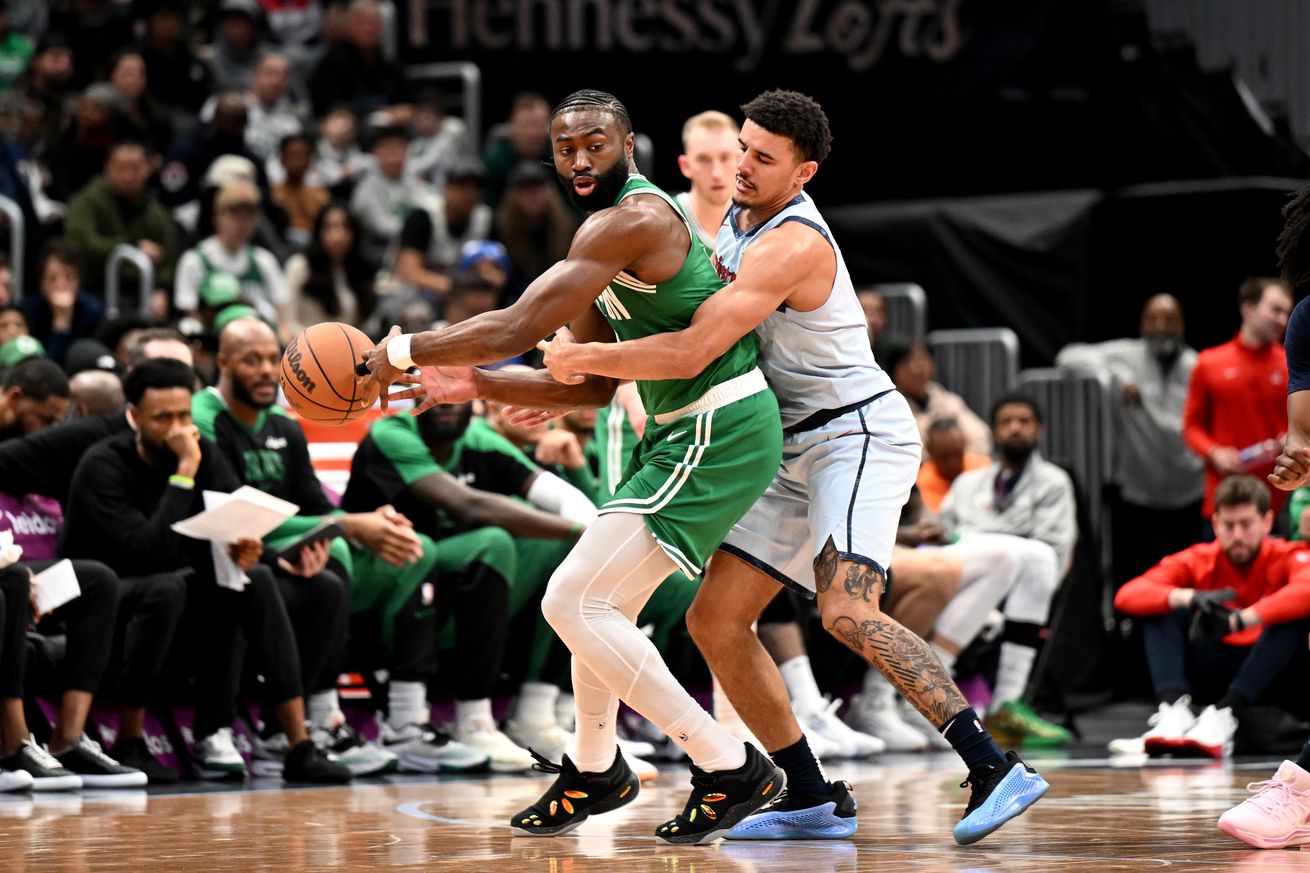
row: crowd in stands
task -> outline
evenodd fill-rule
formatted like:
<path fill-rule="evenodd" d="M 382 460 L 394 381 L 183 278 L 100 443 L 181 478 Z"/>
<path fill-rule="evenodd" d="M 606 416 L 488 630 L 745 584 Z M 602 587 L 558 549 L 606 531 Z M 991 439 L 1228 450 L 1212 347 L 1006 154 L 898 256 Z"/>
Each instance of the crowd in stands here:
<path fill-rule="evenodd" d="M 343 489 L 322 487 L 304 428 L 279 406 L 277 373 L 284 344 L 307 324 L 344 320 L 378 337 L 395 323 L 411 332 L 460 321 L 507 304 L 566 251 L 580 218 L 550 175 L 549 102 L 535 93 L 517 96 L 482 150 L 439 92 L 417 88 L 384 52 L 381 13 L 373 1 L 143 0 L 131 3 L 8 3 L 0 8 L 0 189 L 25 215 L 26 275 L 0 268 L 0 525 L 23 551 L 0 549 L 0 789 L 135 786 L 246 773 L 233 725 L 249 724 L 254 762 L 293 781 L 337 782 L 381 772 L 529 771 L 535 752 L 557 761 L 570 742 L 569 657 L 538 608 L 547 579 L 615 486 L 646 418 L 630 385 L 605 410 L 572 412 L 545 430 L 515 427 L 496 404 L 464 403 L 375 420 L 359 437 Z M 1141 621 L 1158 712 L 1146 734 L 1113 747 L 1138 754 L 1227 754 L 1251 705 L 1272 702 L 1298 714 L 1310 607 L 1309 494 L 1284 498 L 1262 484 L 1286 428 L 1283 335 L 1293 297 L 1276 279 L 1252 279 L 1239 290 L 1240 329 L 1232 342 L 1198 353 L 1186 346 L 1181 305 L 1164 293 L 1145 302 L 1140 337 L 1065 348 L 1059 366 L 1112 379 L 1116 426 L 1113 523 L 1115 606 Z M 873 348 L 916 413 L 924 440 L 924 465 L 902 521 L 886 609 L 963 676 L 997 738 L 1012 744 L 1067 745 L 1074 736 L 1035 707 L 1033 689 L 1055 604 L 1077 563 L 1079 491 L 1092 488 L 1040 453 L 1045 412 L 1034 398 L 1011 392 L 976 410 L 936 378 L 932 348 L 919 338 L 888 335 L 886 304 L 875 290 L 860 292 Z M 758 625 L 820 758 L 943 747 L 943 738 L 874 670 L 840 682 L 810 662 L 815 626 L 810 604 L 783 593 Z M 738 133 L 731 117 L 710 111 L 688 121 L 680 166 L 691 187 L 678 201 L 710 244 L 730 193 Z M 181 536 L 171 526 L 205 509 L 204 491 L 231 492 L 243 484 L 293 502 L 300 512 L 268 536 L 223 547 Z M 637 619 L 691 684 L 711 685 L 684 621 L 697 581 L 675 574 Z M 378 730 L 355 730 L 337 691 L 343 670 L 366 676 Z M 43 614 L 35 575 L 69 558 L 82 594 Z M 123 265 L 115 313 L 105 270 L 115 246 L 134 246 L 153 267 L 143 300 L 134 266 Z M 674 752 L 637 719 L 626 721 L 625 751 L 644 778 L 655 772 L 642 758 Z M 193 713 L 179 731 L 189 753 L 166 765 L 152 734 L 172 704 Z M 54 701 L 51 724 L 29 724 L 25 694 Z M 450 724 L 433 724 L 433 704 L 454 699 Z M 746 730 L 716 692 L 716 713 L 734 730 Z M 98 695 L 117 720 L 92 725 Z"/>

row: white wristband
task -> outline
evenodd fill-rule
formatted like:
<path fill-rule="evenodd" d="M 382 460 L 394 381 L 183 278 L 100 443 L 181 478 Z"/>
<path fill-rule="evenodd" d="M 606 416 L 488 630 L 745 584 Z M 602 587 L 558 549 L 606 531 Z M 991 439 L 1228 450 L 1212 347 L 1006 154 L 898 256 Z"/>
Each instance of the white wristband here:
<path fill-rule="evenodd" d="M 401 334 L 390 341 L 387 345 L 387 355 L 389 363 L 394 367 L 400 370 L 405 371 L 416 365 L 410 355 L 413 334 Z"/>

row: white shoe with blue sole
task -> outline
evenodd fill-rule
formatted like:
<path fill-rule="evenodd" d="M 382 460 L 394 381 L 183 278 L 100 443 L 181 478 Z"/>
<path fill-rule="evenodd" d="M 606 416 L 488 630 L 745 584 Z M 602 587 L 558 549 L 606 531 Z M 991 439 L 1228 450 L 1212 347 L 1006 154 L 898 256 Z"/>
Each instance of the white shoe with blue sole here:
<path fill-rule="evenodd" d="M 958 844 L 967 845 L 980 841 L 1012 819 L 1023 813 L 1046 793 L 1050 786 L 1036 771 L 1026 765 L 1014 751 L 1006 752 L 1007 770 L 997 769 L 971 773 L 963 786 L 972 786 L 972 794 L 964 816 L 953 828 L 953 836 Z"/>
<path fill-rule="evenodd" d="M 851 786 L 843 781 L 833 782 L 833 791 L 828 796 L 796 793 L 789 789 L 770 805 L 746 818 L 727 833 L 726 838 L 730 840 L 795 840 L 842 839 L 851 837 L 857 830 L 857 803 L 851 792 Z"/>

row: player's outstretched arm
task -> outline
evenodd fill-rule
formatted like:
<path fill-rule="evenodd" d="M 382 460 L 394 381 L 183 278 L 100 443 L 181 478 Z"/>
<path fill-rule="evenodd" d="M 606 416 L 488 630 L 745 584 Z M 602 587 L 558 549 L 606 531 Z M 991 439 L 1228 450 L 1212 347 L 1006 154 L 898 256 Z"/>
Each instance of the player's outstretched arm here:
<path fill-rule="evenodd" d="M 1269 482 L 1281 490 L 1292 491 L 1310 481 L 1310 391 L 1296 391 L 1287 396 L 1289 426 L 1284 449 L 1275 462 L 1275 469 L 1268 477 Z"/>
<path fill-rule="evenodd" d="M 544 346 L 547 365 L 558 379 L 570 383 L 581 381 L 583 374 L 596 374 L 626 380 L 692 378 L 768 317 L 791 293 L 818 274 L 832 274 L 834 263 L 833 249 L 819 234 L 799 223 L 789 223 L 771 231 L 748 250 L 737 279 L 700 305 L 687 329 L 614 344 L 570 343 L 565 337 Z"/>
<path fill-rule="evenodd" d="M 587 218 L 575 236 L 567 256 L 536 279 L 513 306 L 482 314 L 454 326 L 403 336 L 395 329 L 365 356 L 365 365 L 385 402 L 389 387 L 407 367 L 396 363 L 451 366 L 493 363 L 528 351 L 540 340 L 576 318 L 590 306 L 614 276 L 662 242 L 659 228 L 632 209 L 607 209 Z"/>

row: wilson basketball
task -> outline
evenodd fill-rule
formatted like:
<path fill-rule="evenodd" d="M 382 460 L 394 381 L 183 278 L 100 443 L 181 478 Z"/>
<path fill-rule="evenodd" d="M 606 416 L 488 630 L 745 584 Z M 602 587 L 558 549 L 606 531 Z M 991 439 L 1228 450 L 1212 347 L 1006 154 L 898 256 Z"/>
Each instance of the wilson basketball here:
<path fill-rule="evenodd" d="M 358 376 L 355 369 L 363 354 L 375 345 L 359 328 L 344 323 L 326 322 L 310 326 L 296 336 L 286 348 L 281 362 L 280 379 L 284 395 L 298 414 L 305 419 L 330 424 L 342 424 L 362 416 L 373 404 L 377 396 L 376 388 L 369 385 L 366 391 L 366 378 Z"/>

